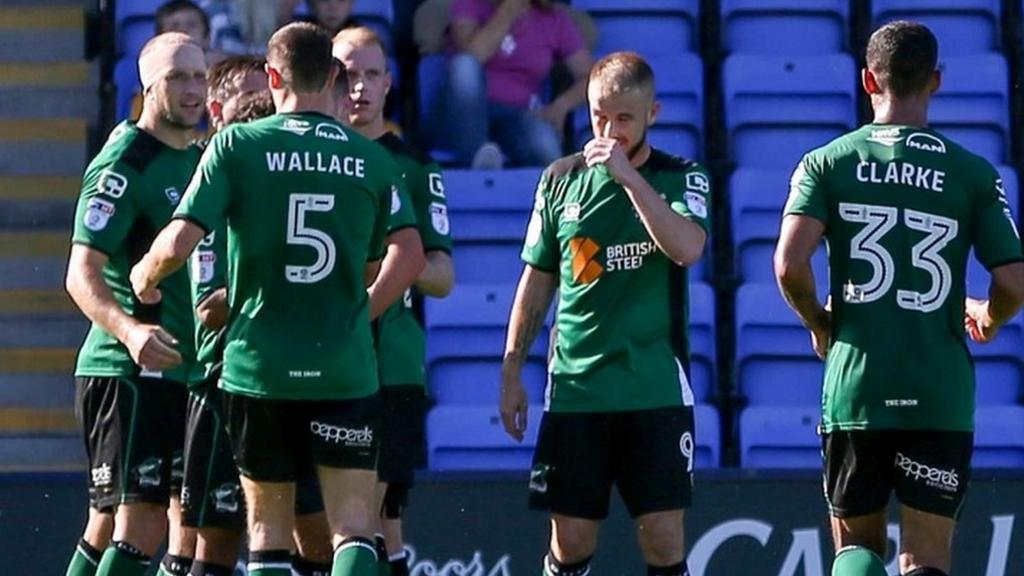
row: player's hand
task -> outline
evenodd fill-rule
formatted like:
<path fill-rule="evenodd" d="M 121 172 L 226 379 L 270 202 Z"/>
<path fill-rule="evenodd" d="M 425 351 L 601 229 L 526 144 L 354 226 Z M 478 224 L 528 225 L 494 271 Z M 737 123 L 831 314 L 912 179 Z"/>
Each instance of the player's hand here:
<path fill-rule="evenodd" d="M 635 175 L 637 171 L 631 165 L 626 152 L 618 141 L 610 137 L 611 123 L 607 123 L 602 136 L 589 141 L 584 147 L 584 157 L 588 167 L 604 164 L 613 178 L 622 185 L 628 178 Z"/>
<path fill-rule="evenodd" d="M 133 267 L 130 273 L 130 280 L 133 291 L 141 302 L 145 304 L 154 304 L 159 302 L 162 297 L 160 290 L 154 285 L 150 285 L 148 280 L 149 274 L 145 262 L 145 258 Z"/>
<path fill-rule="evenodd" d="M 814 326 L 810 328 L 811 336 L 812 346 L 815 353 L 821 360 L 825 360 L 831 347 L 832 339 L 831 302 L 832 301 L 828 300 L 825 307 L 822 311 Z"/>
<path fill-rule="evenodd" d="M 968 297 L 965 301 L 965 329 L 969 337 L 976 343 L 985 344 L 992 342 L 996 338 L 999 328 L 992 321 L 991 317 L 988 313 L 988 300 L 981 300 Z"/>
<path fill-rule="evenodd" d="M 526 392 L 519 378 L 505 377 L 502 383 L 499 411 L 506 433 L 518 442 L 523 440 L 527 427 L 528 405 Z"/>
<path fill-rule="evenodd" d="M 171 369 L 181 364 L 183 360 L 181 355 L 176 349 L 179 341 L 158 325 L 139 324 L 131 329 L 124 343 L 128 350 L 133 360 L 138 366 L 151 371 L 161 371 Z"/>

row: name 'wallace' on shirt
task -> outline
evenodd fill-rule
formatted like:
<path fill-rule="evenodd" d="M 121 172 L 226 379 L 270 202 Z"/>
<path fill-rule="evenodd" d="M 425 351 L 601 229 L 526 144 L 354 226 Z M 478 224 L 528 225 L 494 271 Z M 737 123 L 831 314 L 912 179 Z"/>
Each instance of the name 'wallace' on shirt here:
<path fill-rule="evenodd" d="M 313 172 L 335 174 L 359 178 L 365 178 L 365 159 L 356 157 L 307 151 L 303 152 L 292 151 L 294 152 L 266 152 L 267 167 L 270 172 Z"/>

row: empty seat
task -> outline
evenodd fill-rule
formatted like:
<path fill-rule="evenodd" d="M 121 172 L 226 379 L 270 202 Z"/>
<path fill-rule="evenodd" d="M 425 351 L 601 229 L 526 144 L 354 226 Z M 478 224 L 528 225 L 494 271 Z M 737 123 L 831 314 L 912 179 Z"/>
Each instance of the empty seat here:
<path fill-rule="evenodd" d="M 153 19 L 149 18 L 139 18 L 123 24 L 119 29 L 119 37 L 118 53 L 120 57 L 132 60 L 136 60 L 142 48 L 149 40 L 155 36 L 155 23 Z"/>
<path fill-rule="evenodd" d="M 1024 465 L 1024 407 L 1017 405 L 1012 406 L 991 406 L 978 408 L 975 417 L 975 448 L 971 465 L 978 468 L 1004 468 L 1021 469 Z"/>
<path fill-rule="evenodd" d="M 822 465 L 821 442 L 816 430 L 820 420 L 820 406 L 798 407 L 750 407 L 745 409 L 740 416 L 740 427 L 741 465 L 746 468 L 801 468 L 820 469 Z"/>
<path fill-rule="evenodd" d="M 705 469 L 718 468 L 720 464 L 721 452 L 721 434 L 720 421 L 717 409 L 713 406 L 704 404 L 698 404 L 694 407 L 695 429 L 696 440 L 695 444 L 694 465 L 695 469 Z"/>
<path fill-rule="evenodd" d="M 460 283 L 446 299 L 425 299 L 425 310 L 427 337 L 427 357 L 428 377 L 433 396 L 442 404 L 492 404 L 497 402 L 508 317 L 514 297 L 515 285 L 472 286 Z M 529 398 L 534 401 L 541 401 L 546 380 L 546 364 L 549 336 L 548 321 L 530 351 L 523 375 Z"/>
<path fill-rule="evenodd" d="M 117 25 L 137 19 L 146 18 L 152 18 L 160 6 L 167 0 L 122 0 L 114 4 L 115 10 L 115 18 Z"/>
<path fill-rule="evenodd" d="M 852 58 L 845 54 L 810 56 L 760 56 L 741 54 L 729 57 L 725 62 L 723 75 L 726 126 L 730 137 L 731 158 L 739 165 L 775 169 L 793 169 L 806 151 L 822 146 L 832 139 L 853 128 L 856 122 L 856 92 L 857 72 Z"/>
<path fill-rule="evenodd" d="M 729 190 L 734 248 L 736 253 L 736 272 L 745 283 L 775 283 L 773 268 L 773 254 L 778 238 L 784 206 L 788 195 L 791 172 L 779 170 L 764 170 L 753 168 L 739 168 L 730 177 Z M 824 299 L 829 285 L 827 254 L 823 246 L 815 253 L 812 262 L 819 295 Z"/>
<path fill-rule="evenodd" d="M 941 86 L 932 99 L 929 114 L 930 125 L 969 150 L 984 157 L 994 164 L 1006 164 L 1010 131 L 1009 124 L 1009 85 L 1006 58 L 999 54 L 980 54 L 951 58 L 944 58 L 941 63 L 943 74 Z"/>
<path fill-rule="evenodd" d="M 833 53 L 846 51 L 848 44 L 849 1 L 845 0 L 723 0 L 721 5 L 724 45 L 728 51 L 739 53 L 784 54 L 802 53 L 807 54 Z"/>
<path fill-rule="evenodd" d="M 516 283 L 524 267 L 520 257 L 523 239 L 535 198 L 535 192 L 540 175 L 537 169 L 494 171 L 450 171 L 445 174 L 449 214 L 453 239 L 453 252 L 460 284 L 490 284 L 499 282 Z"/>
<path fill-rule="evenodd" d="M 736 297 L 737 353 L 736 359 L 739 390 L 752 406 L 762 405 L 779 406 L 820 406 L 820 397 L 823 380 L 823 364 L 812 351 L 809 334 L 783 300 L 776 286 L 769 284 L 745 284 L 740 287 Z"/>
<path fill-rule="evenodd" d="M 505 433 L 495 402 L 487 405 L 473 406 L 438 406 L 431 410 L 427 418 L 428 460 L 429 469 L 437 471 L 487 471 L 496 470 L 525 471 L 531 468 L 532 457 L 543 409 L 541 405 L 531 405 L 528 409 L 529 423 L 523 443 L 517 443 Z"/>
<path fill-rule="evenodd" d="M 595 19 L 599 33 L 595 53 L 601 55 L 620 50 L 634 50 L 646 55 L 675 54 L 696 50 L 699 40 L 699 0 L 632 0 L 625 2 L 618 0 L 574 0 L 574 8 L 588 11 Z"/>
<path fill-rule="evenodd" d="M 920 22 L 928 26 L 938 38 L 940 55 L 953 55 L 989 52 L 998 50 L 1000 43 L 1001 0 L 873 0 L 872 5 L 873 20 L 879 25 L 895 20 L 905 19 Z"/>
<path fill-rule="evenodd" d="M 689 326 L 690 348 L 690 383 L 697 403 L 706 402 L 716 393 L 716 338 L 715 295 L 710 285 L 692 282 L 689 286 Z"/>

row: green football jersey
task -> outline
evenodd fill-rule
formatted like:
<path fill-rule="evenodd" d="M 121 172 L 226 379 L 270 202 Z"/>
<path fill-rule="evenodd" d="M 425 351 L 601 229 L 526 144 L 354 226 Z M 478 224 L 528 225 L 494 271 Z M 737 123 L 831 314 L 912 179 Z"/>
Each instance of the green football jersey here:
<path fill-rule="evenodd" d="M 187 272 L 181 270 L 161 282 L 162 301 L 155 305 L 144 305 L 134 296 L 129 279 L 130 268 L 147 252 L 157 232 L 168 223 L 199 160 L 200 152 L 197 146 L 181 150 L 169 147 L 131 122 L 124 122 L 113 130 L 103 148 L 86 169 L 76 210 L 72 242 L 90 247 L 107 255 L 109 260 L 103 271 L 104 278 L 119 305 L 131 316 L 145 323 L 160 325 L 179 341 L 178 349 L 184 360 L 180 366 L 163 372 L 144 371 L 133 362 L 126 347 L 98 325 L 92 325 L 78 356 L 76 376 L 113 377 L 150 376 L 186 383 L 194 360 L 193 317 Z"/>
<path fill-rule="evenodd" d="M 527 231 L 522 256 L 527 265 L 560 276 L 556 337 L 545 404 L 547 410 L 559 412 L 605 412 L 628 411 L 694 404 L 688 377 L 688 294 L 687 269 L 677 266 L 659 250 L 645 228 L 622 186 L 615 182 L 604 165 L 587 169 L 582 153 L 555 162 L 541 177 L 534 209 Z M 709 231 L 710 183 L 708 172 L 697 163 L 654 151 L 638 171 L 675 211 Z"/>
<path fill-rule="evenodd" d="M 391 132 L 377 140 L 389 151 L 404 175 L 414 213 L 411 225 L 417 226 L 425 252 L 438 251 L 451 253 L 451 240 L 444 184 L 440 168 L 433 160 L 413 149 Z M 377 324 L 377 347 L 382 385 L 425 385 L 425 333 L 417 310 L 421 310 L 422 298 L 411 288 L 402 300 L 394 304 L 383 313 Z M 405 219 L 391 222 L 391 231 L 410 225 Z"/>
<path fill-rule="evenodd" d="M 371 335 L 364 273 L 366 262 L 381 259 L 393 196 L 404 187 L 399 170 L 383 148 L 318 113 L 286 113 L 227 128 L 212 138 L 176 215 L 199 223 L 208 233 L 226 226 L 229 312 L 221 387 L 230 393 L 278 399 L 349 399 L 367 396 L 378 389 L 377 364 Z"/>
<path fill-rule="evenodd" d="M 997 171 L 986 161 L 930 129 L 891 125 L 867 125 L 807 154 L 794 172 L 785 214 L 804 214 L 824 222 L 829 254 L 834 343 L 827 357 L 822 401 L 824 430 L 909 429 L 972 430 L 975 398 L 974 367 L 966 345 L 964 326 L 965 274 L 970 248 L 988 269 L 1022 259 L 1021 245 Z"/>
<path fill-rule="evenodd" d="M 193 303 L 195 307 L 217 290 L 226 286 L 227 278 L 227 253 L 226 230 L 221 228 L 211 232 L 202 240 L 193 253 L 189 263 Z M 222 361 L 223 340 L 220 336 L 220 331 L 214 331 L 202 325 L 197 318 L 195 334 L 196 350 L 196 363 L 189 380 L 190 388 L 197 389 L 207 382 L 216 365 Z"/>

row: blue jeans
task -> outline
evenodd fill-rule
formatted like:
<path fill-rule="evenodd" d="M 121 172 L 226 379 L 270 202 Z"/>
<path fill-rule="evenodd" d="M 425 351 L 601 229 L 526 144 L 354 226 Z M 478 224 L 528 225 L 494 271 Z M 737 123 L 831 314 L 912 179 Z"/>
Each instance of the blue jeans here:
<path fill-rule="evenodd" d="M 489 141 L 495 141 L 509 159 L 511 166 L 546 166 L 563 155 L 560 136 L 551 125 L 524 108 L 518 108 L 487 101 L 486 80 L 482 64 L 471 55 L 458 53 L 449 60 L 447 80 L 442 89 L 439 114 L 434 117 L 434 142 L 455 153 L 459 164 L 468 165 L 481 145 Z"/>

